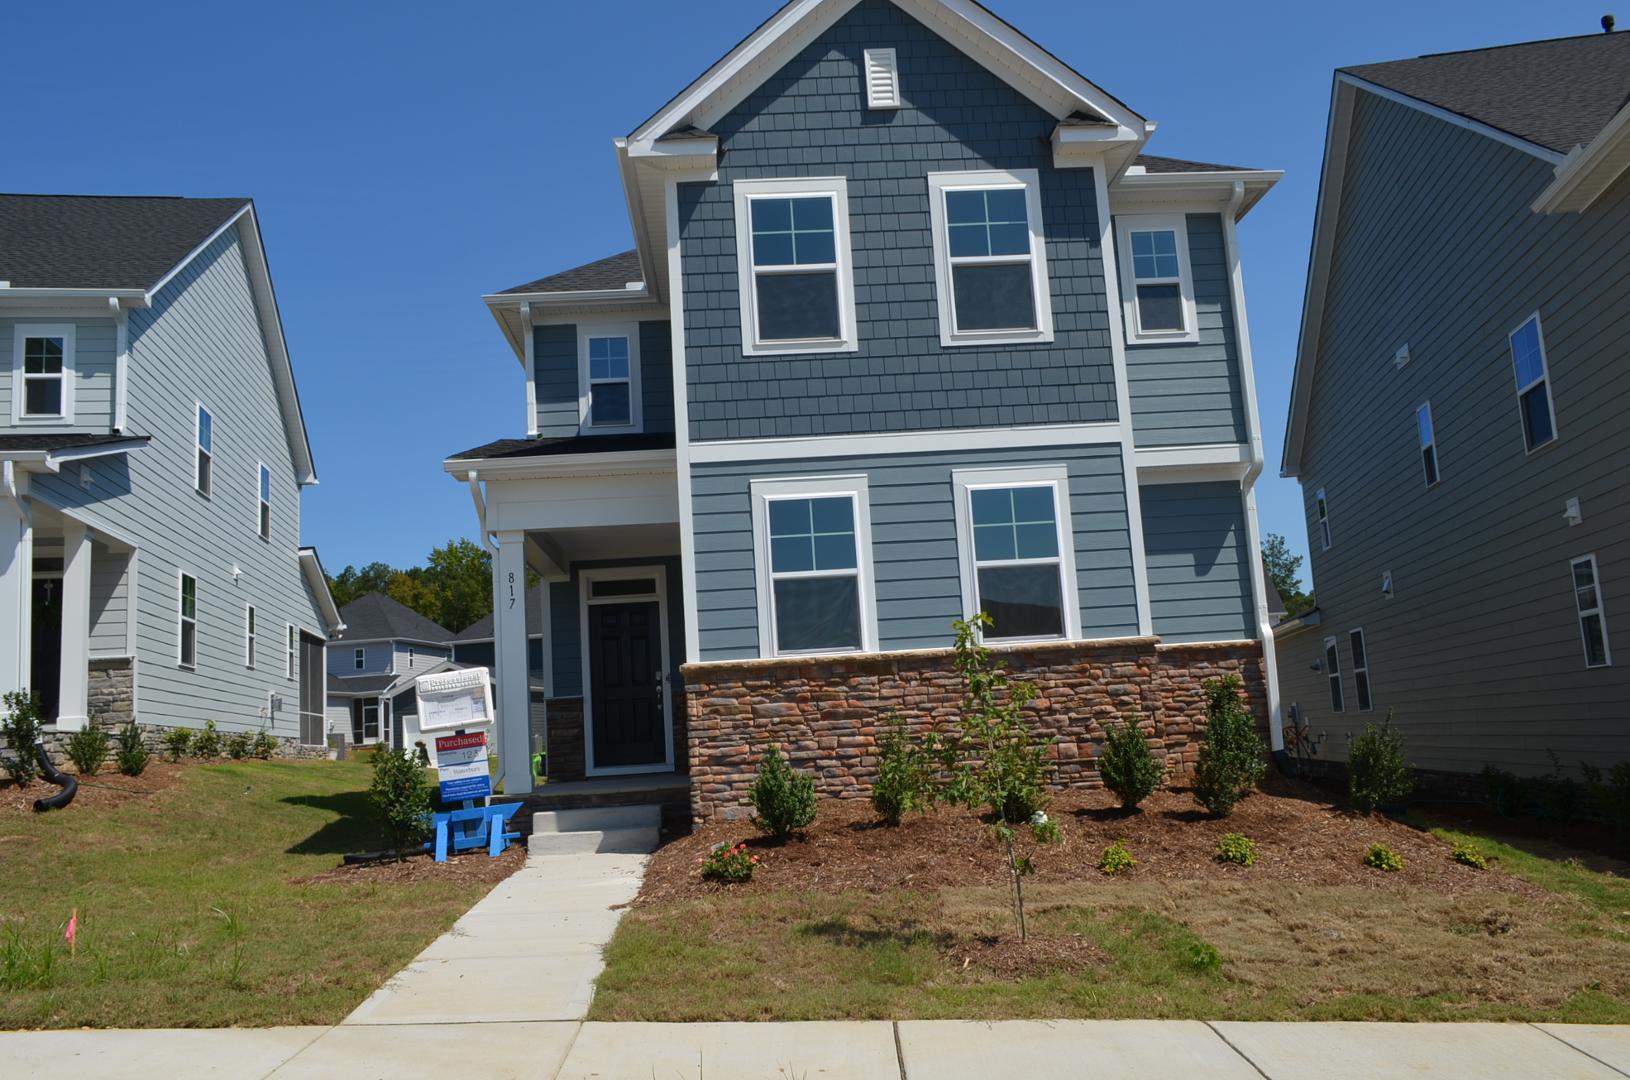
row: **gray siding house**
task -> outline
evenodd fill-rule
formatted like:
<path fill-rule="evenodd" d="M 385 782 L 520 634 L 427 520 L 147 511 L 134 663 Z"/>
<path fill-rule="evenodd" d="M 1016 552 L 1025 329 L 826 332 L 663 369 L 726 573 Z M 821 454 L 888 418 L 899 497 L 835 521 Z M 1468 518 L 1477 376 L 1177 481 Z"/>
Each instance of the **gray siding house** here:
<path fill-rule="evenodd" d="M 1282 696 L 1323 742 L 1320 755 L 1343 761 L 1349 735 L 1392 711 L 1418 768 L 1465 774 L 1489 765 L 1530 775 L 1585 762 L 1605 766 L 1630 758 L 1630 670 L 1614 660 L 1630 595 L 1630 425 L 1622 415 L 1630 384 L 1623 319 L 1630 293 L 1630 35 L 1603 34 L 1379 63 L 1337 72 L 1282 472 L 1302 484 L 1318 608 L 1276 628 Z"/>
<path fill-rule="evenodd" d="M 870 783 L 877 719 L 889 711 L 926 725 L 942 692 L 953 620 L 984 611 L 995 620 L 983 637 L 1016 671 L 1052 681 L 1040 719 L 1054 733 L 1060 783 L 1096 783 L 1092 758 L 1105 721 L 1138 715 L 1174 766 L 1192 757 L 1199 680 L 1237 671 L 1264 726 L 1278 706 L 1252 487 L 1262 462 L 1236 225 L 1280 174 L 1144 154 L 1155 125 L 984 8 L 967 0 L 793 0 L 615 146 L 635 248 L 485 297 L 525 377 L 524 432 L 449 457 L 445 471 L 470 488 L 495 564 L 495 654 L 506 791 L 528 790 L 524 727 L 501 722 L 525 709 L 529 640 L 541 640 L 551 776 L 688 772 L 697 817 L 735 812 L 759 755 L 779 744 L 831 794 L 861 795 Z M 548 597 L 531 612 L 522 597 L 528 569 L 542 576 Z"/>
<path fill-rule="evenodd" d="M 300 493 L 316 476 L 253 205 L 249 200 L 2 195 L 0 213 L 0 688 L 33 690 L 54 730 L 71 732 L 89 723 L 197 727 L 212 719 L 225 731 L 267 730 L 288 743 L 322 744 L 324 643 L 340 623 L 314 550 L 300 546 Z"/>
<path fill-rule="evenodd" d="M 402 746 L 402 716 L 417 712 L 416 678 L 451 668 L 453 633 L 381 592 L 366 594 L 340 608 L 344 629 L 336 635 L 328 650 L 327 707 L 330 735 L 342 735 L 350 746 L 381 744 Z"/>

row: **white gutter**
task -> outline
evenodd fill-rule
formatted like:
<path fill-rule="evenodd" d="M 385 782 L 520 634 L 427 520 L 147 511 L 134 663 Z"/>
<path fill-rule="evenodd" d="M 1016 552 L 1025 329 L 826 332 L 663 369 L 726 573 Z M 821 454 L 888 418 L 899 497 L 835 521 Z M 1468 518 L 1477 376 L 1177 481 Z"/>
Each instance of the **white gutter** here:
<path fill-rule="evenodd" d="M 498 553 L 497 548 L 491 541 L 486 525 L 486 503 L 477 470 L 471 469 L 465 474 L 478 518 L 479 534 L 484 549 L 496 559 Z"/>

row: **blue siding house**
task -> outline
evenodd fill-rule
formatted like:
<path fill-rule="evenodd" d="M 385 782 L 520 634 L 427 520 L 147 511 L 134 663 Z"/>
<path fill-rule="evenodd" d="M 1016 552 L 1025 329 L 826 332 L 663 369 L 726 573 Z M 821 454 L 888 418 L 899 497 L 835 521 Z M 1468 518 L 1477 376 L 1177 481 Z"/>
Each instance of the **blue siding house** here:
<path fill-rule="evenodd" d="M 831 795 L 863 795 L 871 780 L 878 719 L 888 712 L 923 726 L 943 712 L 952 621 L 984 610 L 994 621 L 983 637 L 1016 670 L 1046 683 L 1038 721 L 1052 736 L 1059 784 L 1097 783 L 1093 759 L 1105 721 L 1138 715 L 1174 769 L 1192 762 L 1201 680 L 1235 671 L 1265 727 L 1278 702 L 1252 489 L 1262 461 L 1236 226 L 1280 174 L 1145 154 L 1154 124 L 972 0 L 794 0 L 615 145 L 635 248 L 485 297 L 524 374 L 526 430 L 447 458 L 446 472 L 469 487 L 496 560 L 495 653 L 507 791 L 528 790 L 525 725 L 529 639 L 541 639 L 551 777 L 670 771 L 689 775 L 696 817 L 735 813 L 759 755 L 778 744 Z M 542 576 L 548 598 L 530 615 L 523 596 L 528 569 Z"/>
<path fill-rule="evenodd" d="M 324 652 L 328 635 L 341 626 L 314 549 L 300 546 L 300 493 L 316 476 L 253 204 L 247 200 L 4 195 L 0 197 L 0 689 L 34 691 L 54 732 L 135 722 L 147 727 L 201 727 L 212 719 L 225 731 L 267 731 L 289 744 L 324 744 Z"/>

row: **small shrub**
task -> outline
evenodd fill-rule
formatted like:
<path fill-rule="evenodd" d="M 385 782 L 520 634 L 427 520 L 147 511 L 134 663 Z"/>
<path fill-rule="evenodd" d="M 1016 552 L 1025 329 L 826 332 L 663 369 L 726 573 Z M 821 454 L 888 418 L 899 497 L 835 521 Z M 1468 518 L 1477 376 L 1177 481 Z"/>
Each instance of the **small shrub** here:
<path fill-rule="evenodd" d="M 1580 785 L 1562 772 L 1562 764 L 1554 751 L 1548 751 L 1552 766 L 1551 771 L 1533 780 L 1534 800 L 1542 818 L 1559 823 L 1571 822 L 1578 816 L 1584 799 Z"/>
<path fill-rule="evenodd" d="M 1382 725 L 1368 724 L 1350 742 L 1348 750 L 1348 781 L 1350 800 L 1360 812 L 1368 813 L 1380 806 L 1396 803 L 1407 797 L 1413 787 L 1413 776 L 1406 762 L 1402 737 L 1392 725 L 1391 711 Z"/>
<path fill-rule="evenodd" d="M 192 742 L 192 752 L 195 757 L 202 759 L 212 759 L 220 757 L 222 753 L 222 739 L 216 728 L 216 723 L 212 720 L 206 720 L 204 729 L 194 734 Z"/>
<path fill-rule="evenodd" d="M 1117 840 L 1106 847 L 1103 852 L 1098 867 L 1104 874 L 1112 876 L 1130 870 L 1138 864 L 1123 840 Z"/>
<path fill-rule="evenodd" d="M 1621 832 L 1630 827 L 1630 762 L 1622 762 L 1612 767 L 1605 775 L 1600 769 L 1587 763 L 1581 763 L 1587 802 L 1593 814 L 1614 829 Z"/>
<path fill-rule="evenodd" d="M 1220 970 L 1222 962 L 1218 950 L 1212 945 L 1206 942 L 1195 940 L 1188 943 L 1185 950 L 1185 959 L 1191 969 L 1200 973 L 1214 973 Z"/>
<path fill-rule="evenodd" d="M 1256 843 L 1241 833 L 1227 833 L 1218 841 L 1216 857 L 1218 861 L 1235 864 L 1246 867 L 1253 865 L 1257 859 L 1258 852 Z"/>
<path fill-rule="evenodd" d="M 167 731 L 163 740 L 166 751 L 172 761 L 178 761 L 190 753 L 192 746 L 192 733 L 190 729 L 178 727 Z"/>
<path fill-rule="evenodd" d="M 1241 695 L 1241 682 L 1237 675 L 1230 674 L 1203 684 L 1207 700 L 1207 730 L 1199 752 L 1194 783 L 1196 797 L 1210 812 L 1218 816 L 1228 816 L 1238 801 L 1246 795 L 1265 774 L 1264 749 L 1253 718 L 1244 705 Z"/>
<path fill-rule="evenodd" d="M 252 746 L 251 751 L 256 758 L 263 760 L 268 760 L 274 756 L 279 747 L 278 740 L 267 731 L 262 730 L 255 735 Z"/>
<path fill-rule="evenodd" d="M 1371 845 L 1363 860 L 1364 865 L 1387 872 L 1394 872 L 1401 871 L 1404 867 L 1404 861 L 1398 854 L 1383 844 L 1377 843 Z"/>
<path fill-rule="evenodd" d="M 0 721 L 0 733 L 9 747 L 9 756 L 0 759 L 7 772 L 22 788 L 39 775 L 37 749 L 40 743 L 41 729 L 37 696 L 31 691 L 11 691 L 0 697 L 0 705 L 7 713 Z"/>
<path fill-rule="evenodd" d="M 1450 856 L 1454 862 L 1479 870 L 1488 870 L 1487 858 L 1476 844 L 1470 841 L 1460 841 L 1455 843 Z"/>
<path fill-rule="evenodd" d="M 67 754 L 79 774 L 86 776 L 94 775 L 106 760 L 109 752 L 109 742 L 106 732 L 94 726 L 88 726 L 70 734 L 67 746 Z"/>
<path fill-rule="evenodd" d="M 924 751 L 913 744 L 903 724 L 895 719 L 879 742 L 878 777 L 872 788 L 871 801 L 874 809 L 882 820 L 889 825 L 898 825 L 907 811 L 924 810 L 931 806 L 934 798 L 929 765 Z"/>
<path fill-rule="evenodd" d="M 783 841 L 794 832 L 806 828 L 817 816 L 814 778 L 795 772 L 780 755 L 778 748 L 772 746 L 760 764 L 757 776 L 749 792 L 749 797 L 755 811 L 755 825 L 778 841 Z"/>
<path fill-rule="evenodd" d="M 1099 770 L 1106 787 L 1118 797 L 1123 807 L 1130 809 L 1135 808 L 1159 787 L 1162 776 L 1162 767 L 1155 759 L 1135 720 L 1107 728 L 1103 750 L 1099 763 Z"/>
<path fill-rule="evenodd" d="M 1524 800 L 1523 784 L 1514 774 L 1491 765 L 1486 765 L 1480 773 L 1491 808 L 1499 816 L 1508 818 L 1515 817 L 1521 811 Z"/>
<path fill-rule="evenodd" d="M 380 747 L 372 755 L 373 778 L 370 787 L 370 799 L 385 825 L 394 848 L 400 853 L 422 841 L 428 834 L 432 811 L 431 788 L 425 768 L 418 758 L 404 749 Z"/>
<path fill-rule="evenodd" d="M 121 774 L 134 777 L 144 772 L 150 759 L 150 755 L 144 743 L 140 730 L 134 722 L 130 722 L 121 729 L 118 736 L 115 754 L 116 767 Z"/>
<path fill-rule="evenodd" d="M 225 737 L 225 748 L 227 756 L 234 760 L 241 760 L 249 755 L 251 744 L 251 737 L 245 732 L 238 732 Z"/>
<path fill-rule="evenodd" d="M 1062 834 L 1059 824 L 1047 816 L 1044 812 L 1039 811 L 1031 818 L 1029 823 L 1033 840 L 1037 843 L 1049 845 L 1062 843 Z"/>
<path fill-rule="evenodd" d="M 704 879 L 729 884 L 741 883 L 750 880 L 759 861 L 759 856 L 748 853 L 744 842 L 732 847 L 722 842 L 713 847 L 707 856 L 696 859 L 701 868 L 701 875 Z"/>

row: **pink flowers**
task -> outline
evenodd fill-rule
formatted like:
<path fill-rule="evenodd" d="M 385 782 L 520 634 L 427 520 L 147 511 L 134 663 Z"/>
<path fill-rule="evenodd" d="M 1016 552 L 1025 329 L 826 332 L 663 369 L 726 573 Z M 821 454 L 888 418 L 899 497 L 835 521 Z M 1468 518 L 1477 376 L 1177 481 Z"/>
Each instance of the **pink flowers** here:
<path fill-rule="evenodd" d="M 696 860 L 701 867 L 701 874 L 704 879 L 726 883 L 738 883 L 748 881 L 760 860 L 758 855 L 748 853 L 746 842 L 741 842 L 733 846 L 721 842 L 712 849 L 708 855 Z"/>

